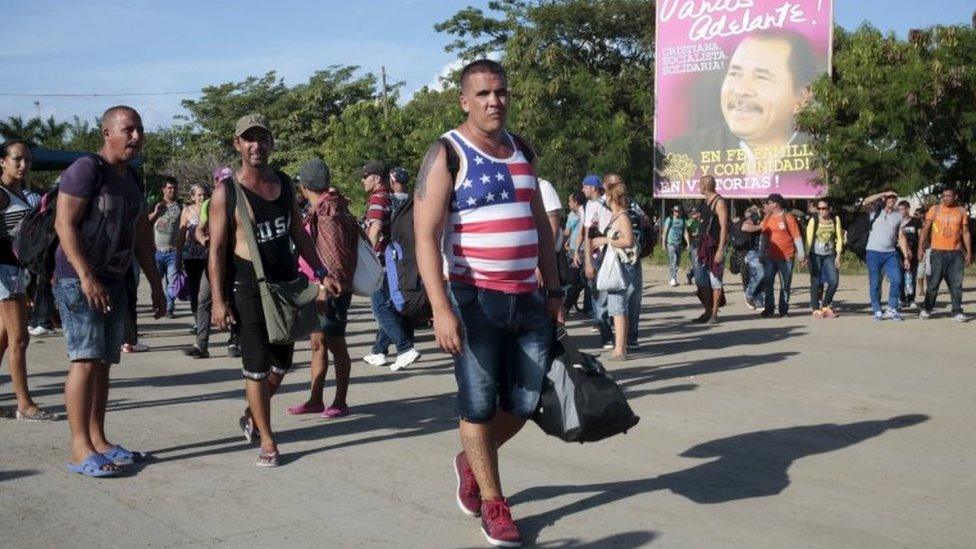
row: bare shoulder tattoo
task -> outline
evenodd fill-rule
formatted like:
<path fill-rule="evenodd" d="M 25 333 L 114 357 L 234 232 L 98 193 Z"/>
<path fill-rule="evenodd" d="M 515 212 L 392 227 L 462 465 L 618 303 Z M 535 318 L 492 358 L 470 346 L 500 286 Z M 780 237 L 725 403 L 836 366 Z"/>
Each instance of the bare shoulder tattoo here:
<path fill-rule="evenodd" d="M 415 197 L 421 200 L 425 198 L 427 187 L 428 178 L 435 162 L 442 147 L 441 141 L 435 141 L 428 149 L 421 164 L 416 180 Z"/>

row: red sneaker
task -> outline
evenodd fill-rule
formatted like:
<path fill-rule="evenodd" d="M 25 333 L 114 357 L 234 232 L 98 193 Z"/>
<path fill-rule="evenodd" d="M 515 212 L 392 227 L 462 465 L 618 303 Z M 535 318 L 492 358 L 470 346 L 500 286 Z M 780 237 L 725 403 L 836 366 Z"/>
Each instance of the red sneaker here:
<path fill-rule="evenodd" d="M 482 531 L 490 545 L 501 547 L 520 547 L 522 543 L 520 534 L 511 516 L 510 508 L 505 499 L 500 498 L 493 500 L 486 500 L 482 502 Z"/>
<path fill-rule="evenodd" d="M 478 517 L 481 513 L 481 497 L 480 490 L 472 470 L 463 451 L 454 458 L 454 469 L 457 481 L 457 487 L 456 498 L 458 506 L 466 515 Z"/>

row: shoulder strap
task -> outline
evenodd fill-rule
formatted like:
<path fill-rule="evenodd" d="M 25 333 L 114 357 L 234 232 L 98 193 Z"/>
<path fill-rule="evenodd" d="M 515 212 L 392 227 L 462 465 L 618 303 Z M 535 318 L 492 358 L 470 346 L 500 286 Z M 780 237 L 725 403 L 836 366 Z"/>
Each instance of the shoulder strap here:
<path fill-rule="evenodd" d="M 457 150 L 452 142 L 447 138 L 442 136 L 438 140 L 444 148 L 447 156 L 447 166 L 452 179 L 452 185 L 456 181 L 458 173 L 460 169 L 460 158 Z"/>
<path fill-rule="evenodd" d="M 238 216 L 243 221 L 242 225 L 244 230 L 245 240 L 251 255 L 251 260 L 255 273 L 256 278 L 259 285 L 266 281 L 260 253 L 254 232 L 250 205 L 247 200 L 241 185 L 235 178 L 231 178 L 232 183 L 236 196 L 236 211 Z"/>
<path fill-rule="evenodd" d="M 508 134 L 511 136 L 515 144 L 525 157 L 527 162 L 531 164 L 538 156 L 535 151 L 525 140 L 522 136 L 514 133 Z"/>

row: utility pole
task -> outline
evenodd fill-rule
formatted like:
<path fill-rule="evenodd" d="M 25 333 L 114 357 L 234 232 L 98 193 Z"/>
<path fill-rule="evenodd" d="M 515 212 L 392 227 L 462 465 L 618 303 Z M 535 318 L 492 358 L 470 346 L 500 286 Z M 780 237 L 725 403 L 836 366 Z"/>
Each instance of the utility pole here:
<path fill-rule="evenodd" d="M 385 66 L 381 66 L 382 95 L 383 104 L 384 120 L 386 122 L 388 122 L 388 105 L 387 84 Z"/>
<path fill-rule="evenodd" d="M 34 100 L 33 103 L 35 107 L 36 111 L 36 116 L 39 121 L 41 117 L 40 101 L 38 100 Z"/>

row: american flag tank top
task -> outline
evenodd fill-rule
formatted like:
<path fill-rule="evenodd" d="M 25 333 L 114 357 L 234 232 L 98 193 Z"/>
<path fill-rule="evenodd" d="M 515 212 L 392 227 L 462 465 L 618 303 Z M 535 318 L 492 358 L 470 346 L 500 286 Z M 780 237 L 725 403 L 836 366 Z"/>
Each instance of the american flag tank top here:
<path fill-rule="evenodd" d="M 514 152 L 508 159 L 496 159 L 479 150 L 455 130 L 444 134 L 459 153 L 459 170 L 454 185 L 443 240 L 445 267 L 449 280 L 506 293 L 528 293 L 538 289 L 535 271 L 538 264 L 538 235 L 530 204 L 538 188 L 536 173 L 510 134 L 505 134 Z"/>

